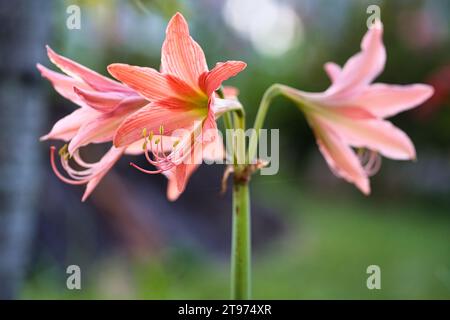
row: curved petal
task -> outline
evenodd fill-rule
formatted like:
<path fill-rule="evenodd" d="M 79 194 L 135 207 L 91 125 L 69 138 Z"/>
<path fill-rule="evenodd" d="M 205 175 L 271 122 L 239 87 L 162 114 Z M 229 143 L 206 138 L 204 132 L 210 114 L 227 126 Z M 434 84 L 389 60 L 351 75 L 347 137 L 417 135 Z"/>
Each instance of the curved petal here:
<path fill-rule="evenodd" d="M 78 96 L 82 100 L 90 107 L 98 111 L 103 113 L 107 112 L 111 112 L 115 110 L 125 98 L 130 97 L 130 95 L 124 95 L 123 93 L 113 92 L 103 92 L 83 90 L 83 89 L 76 87 L 72 88 Z M 142 101 L 142 104 L 145 104 L 145 100 L 139 96 L 136 95 L 136 97 Z"/>
<path fill-rule="evenodd" d="M 173 16 L 168 25 L 166 32 L 166 38 L 162 46 L 161 67 L 161 72 L 173 75 L 183 80 L 194 87 L 198 87 L 198 80 L 201 74 L 208 71 L 206 60 L 202 49 L 192 38 L 189 34 L 189 28 L 187 22 L 179 12 Z"/>
<path fill-rule="evenodd" d="M 371 85 L 366 89 L 365 89 L 359 97 L 352 99 L 351 104 L 354 105 L 361 106 L 376 116 L 384 118 L 396 115 L 398 113 L 415 107 L 421 104 L 431 97 L 434 91 L 433 87 L 424 84 L 402 85 L 391 85 L 378 83 Z"/>
<path fill-rule="evenodd" d="M 316 135 L 317 142 L 320 150 L 332 172 L 337 176 L 343 178 L 347 181 L 355 185 L 366 195 L 370 194 L 370 187 L 369 180 L 359 160 L 352 149 L 341 139 L 337 133 L 319 119 L 311 119 L 310 121 L 313 125 L 313 129 Z"/>
<path fill-rule="evenodd" d="M 130 90 L 124 86 L 119 83 L 100 74 L 92 70 L 87 68 L 76 62 L 67 58 L 57 54 L 48 46 L 46 46 L 49 59 L 57 66 L 68 75 L 76 79 L 82 80 L 90 86 L 100 91 L 116 91 L 129 92 Z"/>
<path fill-rule="evenodd" d="M 53 139 L 67 141 L 71 139 L 75 136 L 82 125 L 95 119 L 99 114 L 98 112 L 92 109 L 86 107 L 84 108 L 80 108 L 74 111 L 70 114 L 56 122 L 50 132 L 46 135 L 40 138 L 41 141 L 46 140 Z"/>
<path fill-rule="evenodd" d="M 90 143 L 100 143 L 112 140 L 119 125 L 123 122 L 126 117 L 138 109 L 142 107 L 142 101 L 130 99 L 128 100 L 124 100 L 116 109 L 116 111 L 108 113 L 100 113 L 96 118 L 91 121 L 84 123 L 70 142 L 68 148 L 69 153 L 72 154 L 79 148 Z"/>
<path fill-rule="evenodd" d="M 164 172 L 164 174 L 168 178 L 167 197 L 170 201 L 174 201 L 178 199 L 180 195 L 184 192 L 186 186 L 189 179 L 194 172 L 199 166 L 198 164 L 181 164 L 168 171 Z"/>
<path fill-rule="evenodd" d="M 359 119 L 351 118 L 339 113 L 339 108 L 333 109 L 333 117 L 325 116 L 321 116 L 322 121 L 336 132 L 351 145 L 355 147 L 364 147 L 376 151 L 389 158 L 400 160 L 404 160 L 415 159 L 416 154 L 414 146 L 410 139 L 404 132 L 397 128 L 388 121 L 380 119 Z"/>
<path fill-rule="evenodd" d="M 95 169 L 97 172 L 93 178 L 87 183 L 85 191 L 82 198 L 83 203 L 91 194 L 103 178 L 112 167 L 120 158 L 123 154 L 125 150 L 124 148 L 119 148 L 111 147 L 110 149 L 95 166 Z"/>
<path fill-rule="evenodd" d="M 377 24 L 368 30 L 362 41 L 361 47 L 361 51 L 349 59 L 343 67 L 341 71 L 334 80 L 333 85 L 326 91 L 329 95 L 338 93 L 346 95 L 363 87 L 370 83 L 383 71 L 386 60 L 386 53 L 382 38 L 383 32 L 383 27 L 380 21 Z"/>
<path fill-rule="evenodd" d="M 232 97 L 232 99 L 229 95 L 229 98 L 225 99 L 218 98 L 214 98 L 213 102 L 209 105 L 214 113 L 216 119 L 225 113 L 232 110 L 236 110 L 237 107 L 241 105 L 236 96 Z"/>
<path fill-rule="evenodd" d="M 83 82 L 57 72 L 51 70 L 39 64 L 36 65 L 42 76 L 51 82 L 54 88 L 60 95 L 69 100 L 82 107 L 87 107 L 86 103 L 74 92 L 74 87 L 78 87 L 86 90 L 90 90 L 91 88 Z"/>
<path fill-rule="evenodd" d="M 224 63 L 217 63 L 215 67 L 210 71 L 204 74 L 200 79 L 200 86 L 206 93 L 209 96 L 216 90 L 221 86 L 222 82 L 230 78 L 235 76 L 247 67 L 246 63 L 239 61 L 228 61 Z"/>
<path fill-rule="evenodd" d="M 142 138 L 142 133 L 145 128 L 149 132 L 153 132 L 158 133 L 161 126 L 163 127 L 165 136 L 171 134 L 174 130 L 191 126 L 196 120 L 202 120 L 204 116 L 198 112 L 194 111 L 181 111 L 171 110 L 156 104 L 152 103 L 140 109 L 126 118 L 116 131 L 114 138 L 114 145 L 118 147 L 128 145 Z"/>
<path fill-rule="evenodd" d="M 136 91 L 141 95 L 151 101 L 163 99 L 174 95 L 169 79 L 154 69 L 128 65 L 126 64 L 120 64 L 116 63 L 108 66 L 108 70 L 111 75 L 125 84 L 129 87 Z"/>
<path fill-rule="evenodd" d="M 337 64 L 333 62 L 329 62 L 324 65 L 324 69 L 331 81 L 334 83 L 339 76 L 342 71 L 341 67 Z"/>

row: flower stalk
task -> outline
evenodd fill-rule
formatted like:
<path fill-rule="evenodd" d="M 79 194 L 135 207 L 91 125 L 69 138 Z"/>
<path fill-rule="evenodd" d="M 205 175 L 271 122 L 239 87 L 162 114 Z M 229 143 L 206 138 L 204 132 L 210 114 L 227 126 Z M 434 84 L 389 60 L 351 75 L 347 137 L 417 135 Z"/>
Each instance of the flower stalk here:
<path fill-rule="evenodd" d="M 233 190 L 232 231 L 232 246 L 231 269 L 231 299 L 247 300 L 251 298 L 251 230 L 249 184 L 247 179 L 241 179 L 235 175 Z"/>

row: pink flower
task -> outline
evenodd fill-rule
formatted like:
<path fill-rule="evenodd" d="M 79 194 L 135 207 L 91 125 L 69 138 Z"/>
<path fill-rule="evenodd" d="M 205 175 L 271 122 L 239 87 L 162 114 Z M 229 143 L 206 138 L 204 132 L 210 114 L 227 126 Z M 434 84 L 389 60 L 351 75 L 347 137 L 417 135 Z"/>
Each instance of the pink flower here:
<path fill-rule="evenodd" d="M 58 121 L 47 135 L 43 136 L 41 140 L 55 139 L 69 142 L 68 147 L 61 152 L 61 164 L 71 178 L 65 178 L 58 170 L 55 163 L 55 148 L 51 147 L 51 157 L 52 167 L 59 178 L 68 183 L 75 184 L 87 184 L 86 190 L 83 197 L 83 201 L 87 198 L 103 177 L 121 156 L 124 153 L 136 154 L 138 149 L 142 152 L 141 145 L 124 146 L 120 148 L 112 147 L 98 163 L 86 163 L 79 155 L 79 148 L 88 144 L 112 141 L 115 132 L 121 122 L 130 114 L 147 104 L 147 101 L 125 85 L 105 77 L 69 59 L 58 55 L 47 46 L 48 55 L 51 61 L 68 75 L 64 75 L 50 70 L 39 64 L 37 66 L 43 77 L 47 78 L 53 85 L 56 91 L 79 106 L 75 111 Z M 69 156 L 79 165 L 85 169 L 76 171 L 69 164 Z"/>
<path fill-rule="evenodd" d="M 237 102 L 233 99 L 219 99 L 215 92 L 225 80 L 236 75 L 246 67 L 246 63 L 239 61 L 229 61 L 218 64 L 209 72 L 203 50 L 190 36 L 187 22 L 181 14 L 177 13 L 171 20 L 167 28 L 166 35 L 162 48 L 161 71 L 150 68 L 146 68 L 121 64 L 113 64 L 108 67 L 109 72 L 117 79 L 121 81 L 151 102 L 131 115 L 119 126 L 114 137 L 114 144 L 118 149 L 142 139 L 143 131 L 149 134 L 157 132 L 169 136 L 178 135 L 179 139 L 175 141 L 172 150 L 169 154 L 165 154 L 158 148 L 147 148 L 145 153 L 148 161 L 157 167 L 157 170 L 145 170 L 133 165 L 145 173 L 164 173 L 169 179 L 168 198 L 174 201 L 184 189 L 190 176 L 205 156 L 204 151 L 211 143 L 217 143 L 217 133 L 216 118 L 235 107 Z M 152 140 L 153 136 L 147 137 L 146 141 Z"/>
<path fill-rule="evenodd" d="M 416 155 L 413 144 L 405 133 L 384 119 L 419 105 L 432 96 L 434 90 L 431 86 L 423 84 L 403 85 L 392 85 L 372 82 L 384 69 L 386 58 L 385 48 L 382 41 L 383 28 L 380 21 L 368 31 L 364 37 L 361 46 L 361 51 L 349 59 L 342 68 L 334 63 L 326 63 L 325 69 L 332 81 L 332 85 L 323 93 L 308 93 L 287 87 L 283 88 L 286 95 L 297 101 L 300 108 L 304 113 L 315 134 L 319 148 L 332 171 L 338 176 L 354 184 L 365 194 L 370 194 L 369 176 L 379 164 L 377 158 L 378 153 L 386 157 L 398 160 L 415 159 Z M 370 150 L 369 156 L 364 159 L 358 158 L 352 147 Z"/>

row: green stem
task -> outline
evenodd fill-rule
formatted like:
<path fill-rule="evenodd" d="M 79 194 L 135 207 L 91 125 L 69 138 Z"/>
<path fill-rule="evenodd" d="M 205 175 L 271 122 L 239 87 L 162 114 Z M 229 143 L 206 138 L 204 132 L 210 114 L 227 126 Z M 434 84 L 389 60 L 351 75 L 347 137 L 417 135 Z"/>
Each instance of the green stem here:
<path fill-rule="evenodd" d="M 233 299 L 246 300 L 251 299 L 251 247 L 250 206 L 249 187 L 247 181 L 237 181 L 235 180 L 233 188 L 233 213 L 232 244 L 231 289 L 231 298 Z"/>
<path fill-rule="evenodd" d="M 260 131 L 263 125 L 270 105 L 272 100 L 277 96 L 283 92 L 283 85 L 278 84 L 274 84 L 268 88 L 265 92 L 260 103 L 253 127 L 254 130 L 250 138 L 248 154 L 248 160 L 251 164 L 256 155 L 258 142 Z"/>

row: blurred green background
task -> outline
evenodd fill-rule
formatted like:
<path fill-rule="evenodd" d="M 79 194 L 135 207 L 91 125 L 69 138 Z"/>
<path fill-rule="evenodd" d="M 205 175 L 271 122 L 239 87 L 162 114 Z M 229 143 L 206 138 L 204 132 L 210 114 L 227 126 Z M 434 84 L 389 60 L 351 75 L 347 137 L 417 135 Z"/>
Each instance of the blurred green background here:
<path fill-rule="evenodd" d="M 230 194 L 219 195 L 223 167 L 204 166 L 195 174 L 185 193 L 176 203 L 168 203 L 165 197 L 165 178 L 140 174 L 129 168 L 127 159 L 122 160 L 100 185 L 88 202 L 80 204 L 81 188 L 64 185 L 52 174 L 48 161 L 48 143 L 38 144 L 38 137 L 49 130 L 53 122 L 73 110 L 72 104 L 56 94 L 47 82 L 39 78 L 34 63 L 51 64 L 45 56 L 45 43 L 58 52 L 104 74 L 109 63 L 120 62 L 158 68 L 165 28 L 170 17 L 180 10 L 190 23 L 191 33 L 204 49 L 210 68 L 218 61 L 243 60 L 249 65 L 244 73 L 226 83 L 238 87 L 251 124 L 262 94 L 273 83 L 278 82 L 309 91 L 322 91 L 330 84 L 321 66 L 330 60 L 342 64 L 359 49 L 359 43 L 366 30 L 367 8 L 372 3 L 380 6 L 388 55 L 387 65 L 379 81 L 398 84 L 428 82 L 436 88 L 436 95 L 421 107 L 393 118 L 393 122 L 408 133 L 417 146 L 418 162 L 399 162 L 384 160 L 381 171 L 372 178 L 372 195 L 367 198 L 350 185 L 332 175 L 318 151 L 313 136 L 302 115 L 286 100 L 278 99 L 270 110 L 266 128 L 280 128 L 280 172 L 274 176 L 255 176 L 252 182 L 254 269 L 253 296 L 257 299 L 450 299 L 450 47 L 449 2 L 445 0 L 396 0 L 392 1 L 320 0 L 195 0 L 131 0 L 38 1 L 40 6 L 20 0 L 13 13 L 0 6 L 2 17 L 23 19 L 24 27 L 3 30 L 2 54 L 21 58 L 24 68 L 1 69 L 7 82 L 24 86 L 24 95 L 36 95 L 29 112 L 19 112 L 21 105 L 2 103 L 17 119 L 2 128 L 2 139 L 18 152 L 11 160 L 26 158 L 25 150 L 37 157 L 30 164 L 19 162 L 14 177 L 2 181 L 26 181 L 22 184 L 6 183 L 2 190 L 0 242 L 0 297 L 30 299 L 225 299 L 229 298 Z M 72 264 L 80 265 L 82 272 L 82 290 L 66 289 L 66 267 Z M 74 4 L 81 8 L 81 30 L 70 30 L 66 27 L 67 7 Z M 378 265 L 381 269 L 381 290 L 369 290 L 366 286 L 368 265 Z M 19 51 L 26 42 L 30 53 L 25 59 Z M 10 172 L 6 159 L 2 154 L 2 170 Z M 95 148 L 87 155 L 96 158 Z"/>

